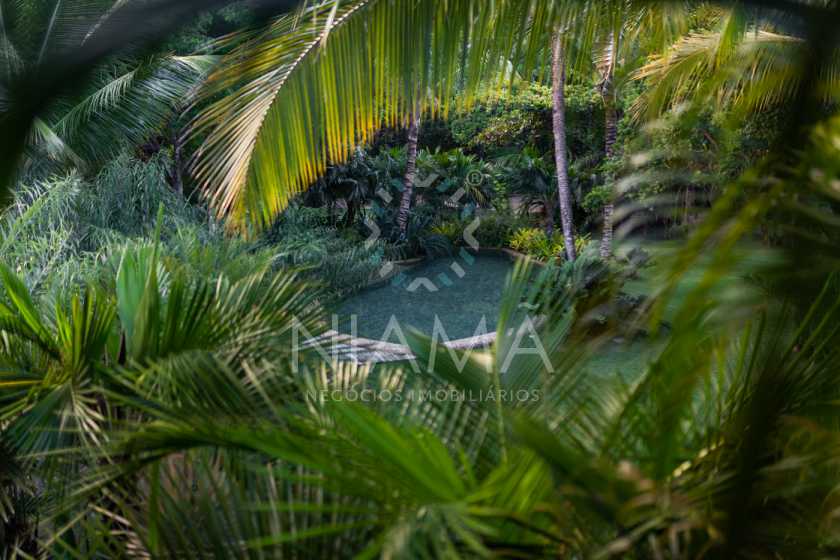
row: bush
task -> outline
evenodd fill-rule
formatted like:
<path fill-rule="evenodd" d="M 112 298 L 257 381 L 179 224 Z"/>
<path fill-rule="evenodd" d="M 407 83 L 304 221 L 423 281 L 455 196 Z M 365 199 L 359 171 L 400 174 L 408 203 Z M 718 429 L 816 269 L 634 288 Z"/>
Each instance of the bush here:
<path fill-rule="evenodd" d="M 462 245 L 464 228 L 465 224 L 460 220 L 454 219 L 452 220 L 446 220 L 439 223 L 432 227 L 432 233 L 444 237 L 454 246 Z"/>
<path fill-rule="evenodd" d="M 475 105 L 471 110 L 451 117 L 450 124 L 453 138 L 457 144 L 477 154 L 493 158 L 529 146 L 536 148 L 539 153 L 553 153 L 552 109 L 551 88 L 533 83 L 489 98 Z M 603 104 L 593 83 L 573 83 L 566 86 L 566 104 L 567 146 L 574 159 L 591 158 L 598 160 L 603 152 Z"/>
<path fill-rule="evenodd" d="M 105 166 L 91 183 L 84 185 L 77 206 L 77 219 L 84 242 L 83 249 L 92 251 L 119 238 L 142 237 L 150 234 L 155 227 L 159 207 L 165 208 L 161 230 L 164 240 L 183 226 L 193 224 L 206 224 L 209 220 L 208 214 L 203 209 L 191 204 L 182 196 L 171 189 L 166 180 L 166 170 L 170 164 L 167 154 L 159 153 L 146 162 L 128 154 L 122 154 Z"/>
<path fill-rule="evenodd" d="M 289 236 L 294 236 L 301 232 L 305 232 L 321 228 L 331 228 L 330 218 L 326 207 L 311 207 L 294 204 L 286 209 L 263 235 L 263 242 L 270 244 L 283 244 Z"/>
<path fill-rule="evenodd" d="M 112 258 L 127 246 L 151 244 L 156 227 L 160 232 L 159 253 L 163 259 L 177 260 L 185 272 L 203 278 L 216 278 L 222 274 L 235 279 L 265 268 L 272 262 L 273 255 L 259 244 L 226 235 L 220 225 L 212 221 L 205 210 L 192 204 L 169 187 L 164 176 L 168 163 L 166 155 L 159 154 L 144 162 L 126 153 L 108 163 L 94 179 L 86 181 L 76 173 L 27 186 L 17 186 L 12 204 L 0 216 L 0 244 L 5 264 L 23 277 L 26 284 L 38 297 L 52 298 L 86 282 L 100 283 L 119 266 Z M 164 208 L 160 225 L 158 210 Z"/>
<path fill-rule="evenodd" d="M 30 187 L 22 187 L 17 190 L 8 208 L 0 214 L 0 250 L 5 265 L 23 277 L 26 284 L 34 290 L 42 285 L 61 261 L 74 253 L 79 242 L 78 223 L 75 210 L 83 185 L 78 175 L 72 175 L 47 183 L 40 183 Z"/>
<path fill-rule="evenodd" d="M 607 332 L 610 327 L 616 332 L 633 337 L 645 334 L 644 328 L 636 321 L 646 302 L 645 297 L 626 293 L 624 289 L 625 283 L 633 275 L 633 268 L 615 260 L 605 260 L 601 258 L 596 243 L 581 246 L 575 261 L 552 262 L 539 273 L 545 275 L 550 279 L 547 283 L 556 291 L 556 299 L 562 301 L 575 301 L 576 309 L 586 318 L 583 323 L 590 329 L 591 334 Z"/>
<path fill-rule="evenodd" d="M 509 246 L 510 241 L 515 232 L 519 229 L 527 227 L 527 220 L 509 213 L 496 213 L 490 214 L 482 215 L 480 224 L 475 233 L 475 236 L 482 247 L 505 247 Z"/>
<path fill-rule="evenodd" d="M 341 229 L 324 225 L 328 220 L 324 209 L 290 208 L 275 225 L 265 239 L 269 250 L 274 253 L 276 265 L 304 269 L 302 275 L 324 285 L 327 298 L 339 298 L 364 287 L 369 283 L 385 259 L 386 249 L 383 241 L 366 244 L 365 239 L 353 230 Z"/>
<path fill-rule="evenodd" d="M 528 221 L 509 213 L 490 212 L 479 216 L 480 222 L 473 234 L 482 248 L 490 248 L 508 247 L 514 232 L 520 229 L 527 228 Z M 432 232 L 448 239 L 453 246 L 460 246 L 465 245 L 464 236 L 464 231 L 474 220 L 455 218 L 438 222 L 432 229 Z"/>
<path fill-rule="evenodd" d="M 612 188 L 608 185 L 601 185 L 591 189 L 584 197 L 581 206 L 589 216 L 598 216 L 612 195 Z"/>
<path fill-rule="evenodd" d="M 426 204 L 431 204 L 440 211 L 460 210 L 461 215 L 465 217 L 474 213 L 477 208 L 491 206 L 497 192 L 496 170 L 492 165 L 458 148 L 447 151 L 437 150 L 433 152 L 423 151 L 418 155 L 418 169 L 421 178 L 436 176 L 435 181 L 427 188 L 418 193 Z M 451 203 L 452 197 L 461 190 L 456 206 Z"/>
<path fill-rule="evenodd" d="M 519 228 L 512 236 L 509 244 L 510 248 L 543 261 L 547 262 L 563 258 L 565 247 L 563 234 L 555 231 L 550 240 L 541 228 Z M 589 234 L 581 235 L 575 238 L 575 250 L 581 254 L 589 243 Z"/>

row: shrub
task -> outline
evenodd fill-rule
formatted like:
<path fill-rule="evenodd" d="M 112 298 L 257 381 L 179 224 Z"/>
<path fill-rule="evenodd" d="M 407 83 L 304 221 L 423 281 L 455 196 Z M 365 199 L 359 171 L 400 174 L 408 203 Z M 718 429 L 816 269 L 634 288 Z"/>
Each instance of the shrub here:
<path fill-rule="evenodd" d="M 405 233 L 401 232 L 397 224 L 398 204 L 384 205 L 375 200 L 369 209 L 365 209 L 363 223 L 357 224 L 360 233 L 365 239 L 371 231 L 368 221 L 373 222 L 378 229 L 380 239 L 386 244 L 389 259 L 399 260 L 421 256 L 445 254 L 451 252 L 452 246 L 446 236 L 435 233 L 433 229 L 435 222 L 435 209 L 425 205 L 414 206 L 409 213 L 407 227 Z"/>
<path fill-rule="evenodd" d="M 433 152 L 423 151 L 418 155 L 418 169 L 422 177 L 437 177 L 431 185 L 419 193 L 423 198 L 424 203 L 434 205 L 439 211 L 458 210 L 465 217 L 473 214 L 477 208 L 490 206 L 497 192 L 496 170 L 492 165 L 470 154 L 466 154 L 461 148 L 447 151 L 437 150 Z M 452 198 L 460 192 L 456 205 L 452 203 Z"/>
<path fill-rule="evenodd" d="M 519 150 L 527 146 L 533 146 L 541 153 L 552 152 L 553 148 L 551 88 L 533 83 L 526 87 L 522 87 L 489 96 L 473 106 L 471 110 L 451 116 L 450 123 L 453 138 L 458 145 L 466 147 L 470 151 L 487 157 L 496 157 L 512 150 Z M 566 86 L 566 104 L 567 146 L 574 159 L 585 158 L 602 153 L 603 137 L 603 104 L 593 83 L 571 83 Z"/>
<path fill-rule="evenodd" d="M 159 253 L 164 260 L 178 261 L 180 270 L 204 278 L 216 278 L 222 274 L 235 279 L 266 268 L 274 256 L 259 244 L 226 236 L 221 226 L 212 220 L 203 208 L 193 205 L 169 187 L 164 176 L 169 161 L 164 154 L 158 154 L 146 162 L 124 153 L 108 163 L 96 177 L 87 181 L 75 173 L 27 186 L 18 185 L 12 204 L 0 214 L 0 244 L 5 264 L 23 277 L 28 288 L 40 297 L 53 298 L 80 284 L 103 282 L 118 266 L 113 257 L 127 247 L 151 243 L 154 230 L 159 226 Z M 160 225 L 158 211 L 161 205 L 164 209 Z"/>
<path fill-rule="evenodd" d="M 459 220 L 445 220 L 432 227 L 432 233 L 445 237 L 452 245 L 459 245 L 462 243 L 463 237 L 464 224 Z"/>
<path fill-rule="evenodd" d="M 482 247 L 505 247 L 509 246 L 510 241 L 515 232 L 519 229 L 527 227 L 527 220 L 509 213 L 494 213 L 492 214 L 486 214 L 481 216 L 481 221 L 475 233 L 475 236 Z"/>
<path fill-rule="evenodd" d="M 266 243 L 275 256 L 276 265 L 304 269 L 302 275 L 324 285 L 327 298 L 338 298 L 362 288 L 368 284 L 385 259 L 385 244 L 381 240 L 367 245 L 355 231 L 321 225 L 327 220 L 324 209 L 292 208 L 290 212 L 282 217 L 266 237 Z"/>
<path fill-rule="evenodd" d="M 480 223 L 473 233 L 480 246 L 486 248 L 507 247 L 515 231 L 519 229 L 527 228 L 527 221 L 509 213 L 492 212 L 479 215 Z M 455 218 L 438 222 L 431 230 L 434 233 L 447 238 L 452 245 L 457 246 L 465 245 L 464 236 L 464 230 L 472 224 L 473 219 L 465 219 Z"/>
<path fill-rule="evenodd" d="M 281 216 L 278 220 L 273 229 L 280 227 L 290 227 L 300 229 L 320 227 L 329 225 L 329 217 L 326 207 L 319 207 L 315 208 L 303 206 L 295 205 L 289 207 Z"/>
<path fill-rule="evenodd" d="M 43 284 L 59 263 L 76 250 L 79 238 L 75 209 L 82 187 L 82 182 L 76 174 L 47 183 L 40 183 L 30 187 L 22 187 L 17 190 L 8 208 L 0 214 L 0 250 L 4 264 L 22 276 L 27 285 L 34 289 Z"/>
<path fill-rule="evenodd" d="M 601 185 L 591 189 L 584 197 L 581 206 L 588 215 L 598 216 L 612 195 L 612 188 L 608 185 Z"/>
<path fill-rule="evenodd" d="M 586 316 L 584 322 L 593 334 L 606 332 L 610 328 L 617 332 L 634 337 L 645 334 L 644 326 L 636 321 L 646 301 L 644 296 L 630 294 L 624 291 L 625 283 L 633 275 L 633 267 L 615 260 L 605 260 L 601 258 L 597 244 L 590 244 L 580 247 L 577 257 L 573 262 L 566 261 L 552 262 L 539 273 L 546 277 L 547 283 L 554 291 L 558 300 L 565 301 L 575 301 L 576 309 Z"/>
<path fill-rule="evenodd" d="M 156 224 L 158 210 L 161 205 L 165 208 L 161 230 L 164 239 L 173 234 L 179 227 L 191 224 L 205 224 L 209 220 L 207 212 L 201 208 L 191 204 L 182 196 L 171 189 L 166 180 L 166 170 L 170 164 L 167 154 L 159 153 L 146 162 L 128 154 L 122 154 L 106 165 L 98 175 L 88 184 L 84 185 L 77 206 L 77 221 L 84 239 L 84 249 L 94 251 L 104 244 L 112 242 L 116 238 L 146 236 L 152 232 Z"/>
<path fill-rule="evenodd" d="M 546 262 L 563 258 L 564 250 L 564 238 L 561 232 L 554 232 L 550 239 L 546 235 L 545 231 L 539 228 L 520 228 L 512 235 L 509 246 L 513 249 Z M 588 234 L 579 236 L 575 240 L 575 248 L 578 253 L 582 253 L 590 241 Z"/>

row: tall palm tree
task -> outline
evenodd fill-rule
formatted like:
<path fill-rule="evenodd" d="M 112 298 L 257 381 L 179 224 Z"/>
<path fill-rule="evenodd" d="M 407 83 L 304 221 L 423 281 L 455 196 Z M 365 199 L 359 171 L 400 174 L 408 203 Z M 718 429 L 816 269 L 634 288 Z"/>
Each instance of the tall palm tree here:
<path fill-rule="evenodd" d="M 592 42 L 591 57 L 587 61 L 591 64 L 597 79 L 604 110 L 604 153 L 607 160 L 614 156 L 619 114 L 617 104 L 619 96 L 632 71 L 640 65 L 649 53 L 657 53 L 686 31 L 688 10 L 685 2 L 665 3 L 658 5 L 620 0 L 606 3 Z M 611 196 L 604 205 L 600 254 L 603 259 L 609 258 L 612 252 L 615 202 Z"/>
<path fill-rule="evenodd" d="M 565 247 L 566 259 L 572 261 L 576 258 L 575 245 L 575 236 L 568 173 L 566 146 L 565 113 L 565 61 L 563 41 L 563 34 L 558 30 L 553 38 L 552 49 L 552 121 L 554 141 L 554 151 L 557 179 L 558 198 L 561 215 L 561 222 Z"/>
<path fill-rule="evenodd" d="M 407 230 L 410 206 L 413 195 L 415 179 L 416 180 L 419 127 L 419 115 L 414 110 L 409 117 L 409 122 L 406 149 L 406 169 L 403 184 L 403 188 L 397 218 L 397 224 L 400 232 L 400 236 L 404 238 Z"/>
<path fill-rule="evenodd" d="M 616 89 L 614 83 L 614 73 L 616 61 L 616 51 L 618 47 L 616 33 L 611 32 L 604 50 L 604 54 L 599 69 L 601 76 L 600 90 L 603 102 L 605 119 L 604 124 L 604 151 L 606 159 L 610 159 L 614 154 L 614 146 L 617 134 L 617 124 Z M 600 246 L 600 255 L 604 260 L 611 255 L 613 232 L 613 218 L 614 206 L 613 199 L 608 199 L 605 204 L 603 214 L 603 228 Z"/>

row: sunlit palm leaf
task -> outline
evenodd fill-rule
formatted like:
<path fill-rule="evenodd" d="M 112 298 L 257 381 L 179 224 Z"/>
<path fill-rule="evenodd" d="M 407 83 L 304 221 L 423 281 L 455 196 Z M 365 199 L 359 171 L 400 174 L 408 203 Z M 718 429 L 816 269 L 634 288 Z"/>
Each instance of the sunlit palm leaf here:
<path fill-rule="evenodd" d="M 738 28 L 739 36 L 735 36 L 730 25 L 722 32 L 691 35 L 677 43 L 670 51 L 647 64 L 636 73 L 636 79 L 648 79 L 653 86 L 637 103 L 633 110 L 640 114 L 655 115 L 687 100 L 713 99 L 722 106 L 729 106 L 741 111 L 760 110 L 793 99 L 804 75 L 804 70 L 800 62 L 805 56 L 806 44 L 800 39 L 767 31 Z M 816 84 L 817 90 L 829 102 L 837 89 L 837 62 L 827 64 L 822 71 L 822 83 Z"/>
<path fill-rule="evenodd" d="M 356 143 L 365 141 L 378 126 L 404 123 L 409 110 L 416 106 L 435 114 L 447 112 L 455 89 L 461 87 L 460 103 L 467 103 L 486 79 L 502 76 L 510 58 L 523 58 L 525 72 L 534 67 L 562 8 L 528 0 L 498 2 L 494 4 L 464 0 L 450 2 L 358 0 L 353 2 L 324 2 L 305 10 L 302 14 L 280 18 L 263 33 L 245 39 L 208 78 L 208 97 L 233 89 L 201 113 L 195 124 L 196 133 L 208 135 L 195 165 L 196 174 L 208 190 L 214 206 L 222 214 L 230 214 L 241 224 L 266 225 L 285 207 L 290 197 L 310 184 L 325 171 L 328 161 L 343 161 Z M 521 46 L 521 29 L 530 29 L 526 46 Z"/>

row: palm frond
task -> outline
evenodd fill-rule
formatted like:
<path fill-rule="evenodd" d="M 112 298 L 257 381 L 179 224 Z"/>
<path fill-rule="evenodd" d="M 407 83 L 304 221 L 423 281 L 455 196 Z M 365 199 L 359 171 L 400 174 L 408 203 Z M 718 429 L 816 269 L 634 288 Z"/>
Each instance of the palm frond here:
<path fill-rule="evenodd" d="M 646 79 L 653 85 L 638 101 L 633 109 L 639 115 L 655 116 L 687 100 L 713 99 L 723 106 L 729 106 L 741 111 L 753 111 L 776 105 L 793 98 L 802 78 L 802 68 L 798 61 L 804 57 L 805 43 L 798 38 L 762 30 L 749 31 L 734 25 L 727 25 L 724 31 L 691 35 L 678 42 L 665 54 L 656 58 L 634 74 L 635 79 Z M 827 83 L 822 86 L 823 91 L 831 91 Z M 830 70 L 831 76 L 837 70 Z"/>
<path fill-rule="evenodd" d="M 163 126 L 176 119 L 192 100 L 192 96 L 201 79 L 216 63 L 216 57 L 208 55 L 180 56 L 168 55 L 137 63 L 122 64 L 124 71 L 115 75 L 104 73 L 104 83 L 68 108 L 57 107 L 51 112 L 58 115 L 53 128 L 61 138 L 91 160 L 100 161 L 115 154 L 122 146 L 142 144 L 154 134 L 168 135 Z"/>
<path fill-rule="evenodd" d="M 352 2 L 322 2 L 297 15 L 280 18 L 263 33 L 240 44 L 208 78 L 207 97 L 233 89 L 202 112 L 194 124 L 195 135 L 207 135 L 195 165 L 196 175 L 208 190 L 209 197 L 219 214 L 229 214 L 241 224 L 248 221 L 259 227 L 266 224 L 286 206 L 290 197 L 310 184 L 325 171 L 328 161 L 344 161 L 356 143 L 365 141 L 378 126 L 401 124 L 416 106 L 435 115 L 448 112 L 455 89 L 460 88 L 460 103 L 468 103 L 487 79 L 503 76 L 511 58 L 524 59 L 524 69 L 533 68 L 562 9 L 529 0 L 488 4 L 465 0 L 445 3 L 359 0 Z M 520 44 L 519 29 L 530 28 L 525 47 Z"/>

